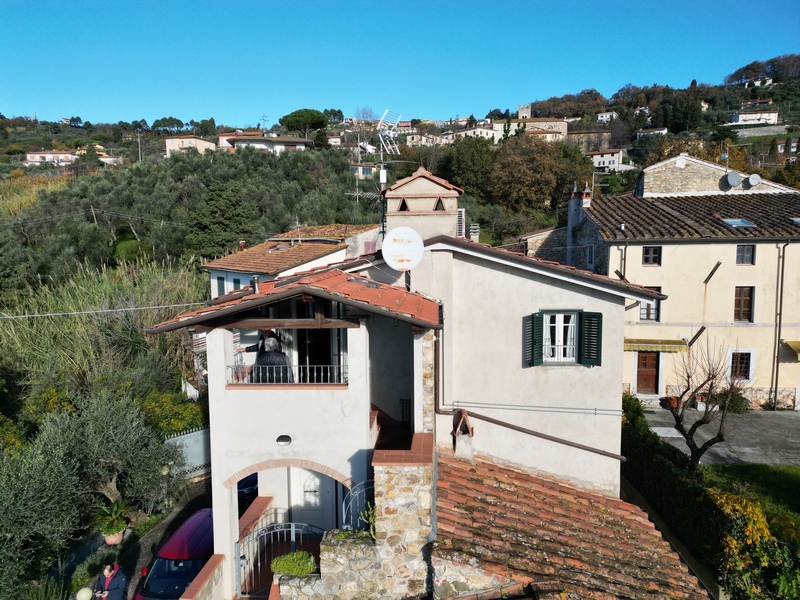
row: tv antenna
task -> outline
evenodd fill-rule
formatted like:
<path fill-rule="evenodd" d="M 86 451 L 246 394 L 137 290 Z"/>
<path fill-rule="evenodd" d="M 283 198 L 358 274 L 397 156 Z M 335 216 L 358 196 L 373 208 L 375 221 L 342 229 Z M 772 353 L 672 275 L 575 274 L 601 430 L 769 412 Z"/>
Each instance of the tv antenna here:
<path fill-rule="evenodd" d="M 401 116 L 387 109 L 384 113 L 378 124 L 377 129 L 382 148 L 388 155 L 399 155 L 400 151 L 396 141 L 398 130 L 398 126 Z"/>

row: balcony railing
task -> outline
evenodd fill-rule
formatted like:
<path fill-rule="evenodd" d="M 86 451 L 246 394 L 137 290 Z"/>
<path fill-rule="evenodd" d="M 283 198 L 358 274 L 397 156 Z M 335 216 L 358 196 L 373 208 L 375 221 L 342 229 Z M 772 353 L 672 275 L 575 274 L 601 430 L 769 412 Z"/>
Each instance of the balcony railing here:
<path fill-rule="evenodd" d="M 300 365 L 278 366 L 243 365 L 228 366 L 227 383 L 232 384 L 300 384 L 304 385 L 327 384 L 348 384 L 347 366 L 331 365 Z"/>

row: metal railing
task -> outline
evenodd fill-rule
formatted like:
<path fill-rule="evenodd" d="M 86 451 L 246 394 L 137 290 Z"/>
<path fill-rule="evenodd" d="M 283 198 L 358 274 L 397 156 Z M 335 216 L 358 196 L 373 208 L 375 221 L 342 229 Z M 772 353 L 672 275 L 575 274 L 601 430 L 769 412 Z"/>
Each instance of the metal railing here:
<path fill-rule="evenodd" d="M 368 504 L 374 505 L 374 484 L 373 480 L 368 480 L 354 486 L 345 495 L 342 502 L 342 525 L 345 529 L 349 528 L 355 530 L 361 525 L 359 516 L 362 511 L 366 509 Z"/>
<path fill-rule="evenodd" d="M 281 365 L 277 366 L 249 365 L 233 365 L 227 367 L 227 383 L 254 384 L 342 384 L 348 384 L 348 375 L 347 366 L 333 365 Z"/>
<path fill-rule="evenodd" d="M 274 558 L 299 550 L 309 551 L 319 559 L 319 543 L 325 532 L 323 528 L 301 523 L 277 523 L 255 530 L 235 544 L 235 556 L 238 562 L 236 572 L 237 593 L 239 598 L 249 597 L 254 598 L 268 598 L 272 581 L 271 563 Z"/>

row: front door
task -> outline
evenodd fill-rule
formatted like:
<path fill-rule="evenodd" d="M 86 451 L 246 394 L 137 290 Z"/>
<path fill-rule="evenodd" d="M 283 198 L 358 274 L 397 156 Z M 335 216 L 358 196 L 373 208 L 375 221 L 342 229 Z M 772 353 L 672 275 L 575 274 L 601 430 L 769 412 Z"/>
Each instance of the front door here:
<path fill-rule="evenodd" d="M 638 354 L 637 379 L 637 393 L 642 394 L 657 394 L 658 376 L 658 364 L 659 352 L 644 352 L 640 351 Z"/>
<path fill-rule="evenodd" d="M 335 514 L 334 480 L 317 472 L 299 468 L 290 468 L 290 493 L 291 521 L 298 523 L 303 523 L 320 527 L 326 530 L 335 529 Z"/>

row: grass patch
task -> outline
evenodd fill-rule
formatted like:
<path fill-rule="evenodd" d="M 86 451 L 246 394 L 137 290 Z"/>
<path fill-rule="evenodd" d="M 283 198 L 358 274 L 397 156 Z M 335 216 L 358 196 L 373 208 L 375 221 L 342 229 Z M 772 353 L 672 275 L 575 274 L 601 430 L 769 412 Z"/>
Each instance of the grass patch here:
<path fill-rule="evenodd" d="M 0 219 L 11 219 L 24 209 L 38 201 L 38 193 L 42 190 L 49 192 L 65 188 L 68 180 L 65 176 L 56 178 L 40 176 L 30 176 L 0 181 Z"/>
<path fill-rule="evenodd" d="M 703 466 L 704 481 L 707 485 L 738 494 L 760 505 L 774 534 L 783 540 L 800 539 L 800 466 L 788 465 L 739 464 L 722 464 Z"/>

